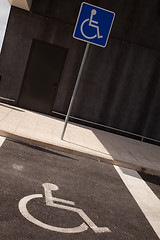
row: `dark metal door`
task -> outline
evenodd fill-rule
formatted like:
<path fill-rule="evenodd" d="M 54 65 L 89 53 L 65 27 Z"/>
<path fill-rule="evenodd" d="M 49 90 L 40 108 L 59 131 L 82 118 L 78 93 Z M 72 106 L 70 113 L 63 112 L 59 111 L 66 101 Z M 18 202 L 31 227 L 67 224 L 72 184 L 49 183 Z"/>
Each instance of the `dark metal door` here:
<path fill-rule="evenodd" d="M 64 64 L 67 53 L 67 49 L 62 47 L 57 46 L 52 44 L 45 43 L 37 40 L 33 40 L 33 41 L 27 65 L 23 82 L 20 94 L 19 101 L 19 106 L 32 110 L 48 114 L 52 113 L 51 112 L 53 103 L 56 96 L 61 74 Z"/>

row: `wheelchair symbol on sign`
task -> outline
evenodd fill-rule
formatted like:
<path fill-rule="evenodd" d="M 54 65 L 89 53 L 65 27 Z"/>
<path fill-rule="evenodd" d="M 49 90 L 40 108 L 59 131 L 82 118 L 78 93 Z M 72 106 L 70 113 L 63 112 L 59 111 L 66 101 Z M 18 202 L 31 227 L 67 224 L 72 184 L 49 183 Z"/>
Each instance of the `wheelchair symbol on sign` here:
<path fill-rule="evenodd" d="M 84 20 L 81 25 L 81 32 L 84 37 L 88 39 L 93 39 L 97 37 L 99 38 L 103 38 L 102 34 L 101 36 L 100 33 L 98 23 L 97 21 L 93 20 L 93 16 L 96 15 L 97 12 L 94 8 L 91 12 L 91 14 L 90 18 Z M 97 32 L 96 34 L 92 36 L 88 36 L 84 33 L 84 29 L 83 29 L 85 24 L 87 23 L 89 27 L 91 27 L 96 28 Z"/>
<path fill-rule="evenodd" d="M 50 225 L 44 223 L 40 221 L 31 215 L 27 209 L 27 204 L 30 200 L 38 198 L 42 198 L 44 196 L 41 194 L 35 194 L 27 196 L 21 199 L 19 203 L 19 209 L 21 213 L 26 219 L 35 224 L 45 229 L 57 232 L 64 233 L 79 233 L 85 231 L 90 227 L 95 233 L 98 233 L 111 232 L 109 228 L 107 227 L 97 227 L 94 223 L 85 213 L 82 209 L 74 207 L 75 206 L 74 202 L 58 198 L 52 196 L 52 191 L 56 191 L 59 190 L 58 186 L 54 184 L 50 183 L 46 183 L 42 184 L 44 191 L 46 205 L 52 207 L 69 211 L 77 213 L 83 220 L 84 222 L 80 225 L 76 227 L 68 228 L 63 228 Z M 62 205 L 65 204 L 67 205 Z M 69 205 L 71 206 L 66 206 Z"/>

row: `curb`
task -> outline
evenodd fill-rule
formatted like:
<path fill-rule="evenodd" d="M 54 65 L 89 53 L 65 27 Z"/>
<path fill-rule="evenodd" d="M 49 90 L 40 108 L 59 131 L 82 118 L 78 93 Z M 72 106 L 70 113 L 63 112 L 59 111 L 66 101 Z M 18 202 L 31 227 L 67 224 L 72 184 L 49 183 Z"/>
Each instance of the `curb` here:
<path fill-rule="evenodd" d="M 57 144 L 44 142 L 39 140 L 29 138 L 19 135 L 13 134 L 15 133 L 10 133 L 6 131 L 2 130 L 0 130 L 0 135 L 7 138 L 11 140 L 14 140 L 18 142 L 22 142 L 32 146 L 39 147 L 56 151 L 65 152 L 63 153 L 71 154 L 75 155 L 79 157 L 83 157 L 91 159 L 96 161 L 110 164 L 115 165 L 133 170 L 153 175 L 160 176 L 160 171 L 149 168 L 142 166 L 130 163 L 123 162 L 123 161 L 118 159 L 114 159 L 111 157 L 107 157 L 107 155 L 103 157 L 101 156 L 97 156 L 93 154 L 88 153 L 84 151 L 80 151 L 72 148 L 70 148 L 67 146 L 62 146 Z"/>

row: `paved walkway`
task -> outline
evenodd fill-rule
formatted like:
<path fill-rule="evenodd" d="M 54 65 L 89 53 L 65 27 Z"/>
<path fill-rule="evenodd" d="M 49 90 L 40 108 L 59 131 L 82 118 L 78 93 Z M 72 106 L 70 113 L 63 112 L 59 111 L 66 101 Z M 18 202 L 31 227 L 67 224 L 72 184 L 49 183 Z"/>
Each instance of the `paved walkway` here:
<path fill-rule="evenodd" d="M 64 138 L 64 140 L 60 139 L 65 121 L 48 116 L 19 108 L 2 103 L 0 103 L 0 135 L 13 139 L 22 141 L 27 143 L 52 149 L 76 154 L 80 156 L 84 156 L 96 160 L 106 162 L 133 169 L 153 174 L 160 175 L 160 147 L 158 146 L 135 140 L 89 127 L 86 127 L 78 124 L 70 123 L 68 124 Z"/>

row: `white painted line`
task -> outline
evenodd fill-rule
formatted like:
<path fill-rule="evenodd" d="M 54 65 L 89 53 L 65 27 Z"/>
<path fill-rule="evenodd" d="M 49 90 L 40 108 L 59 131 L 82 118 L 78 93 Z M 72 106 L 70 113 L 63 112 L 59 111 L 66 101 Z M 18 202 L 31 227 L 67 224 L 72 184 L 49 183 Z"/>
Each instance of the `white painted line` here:
<path fill-rule="evenodd" d="M 5 137 L 1 137 L 0 135 L 0 148 L 4 142 L 6 138 Z"/>
<path fill-rule="evenodd" d="M 135 171 L 128 169 L 122 167 L 114 166 L 124 183 L 132 195 L 142 211 L 147 219 L 159 238 L 160 238 L 160 201 L 159 199 L 148 186 L 145 182 L 136 171 Z"/>

